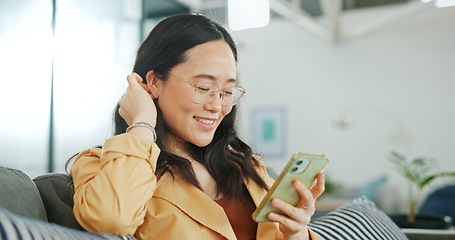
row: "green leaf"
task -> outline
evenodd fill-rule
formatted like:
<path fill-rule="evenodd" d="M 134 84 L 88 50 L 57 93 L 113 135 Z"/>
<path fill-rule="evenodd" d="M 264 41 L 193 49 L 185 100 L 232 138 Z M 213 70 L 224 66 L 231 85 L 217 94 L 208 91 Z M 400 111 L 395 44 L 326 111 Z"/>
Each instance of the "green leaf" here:
<path fill-rule="evenodd" d="M 419 183 L 419 188 L 422 189 L 434 180 L 438 178 L 443 177 L 454 178 L 451 180 L 455 180 L 455 172 L 439 172 L 439 173 L 428 176 Z"/>
<path fill-rule="evenodd" d="M 422 158 L 417 158 L 411 161 L 412 166 L 413 165 L 420 166 L 425 166 L 426 164 L 426 159 Z"/>

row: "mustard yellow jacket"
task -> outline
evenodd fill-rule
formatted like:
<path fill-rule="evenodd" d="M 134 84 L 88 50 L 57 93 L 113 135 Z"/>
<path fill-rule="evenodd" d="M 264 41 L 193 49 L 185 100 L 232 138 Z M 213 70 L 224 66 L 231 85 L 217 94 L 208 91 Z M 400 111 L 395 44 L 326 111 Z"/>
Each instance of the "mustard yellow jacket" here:
<path fill-rule="evenodd" d="M 156 144 L 141 140 L 129 134 L 123 134 L 107 139 L 102 149 L 92 148 L 81 152 L 76 158 L 71 168 L 70 173 L 73 177 L 75 189 L 74 202 L 74 215 L 83 228 L 89 231 L 112 233 L 118 235 L 133 235 L 139 239 L 176 239 L 180 240 L 189 239 L 236 239 L 234 232 L 222 207 L 197 188 L 176 175 L 165 174 L 158 181 L 154 173 L 157 160 L 160 150 Z M 277 223 L 266 222 L 258 224 L 257 239 L 282 239 Z M 266 193 L 252 181 L 244 181 L 255 204 L 258 205 Z M 274 181 L 269 177 L 263 164 L 257 168 L 259 173 L 269 185 Z M 312 239 L 321 239 L 316 234 L 310 231 Z"/>

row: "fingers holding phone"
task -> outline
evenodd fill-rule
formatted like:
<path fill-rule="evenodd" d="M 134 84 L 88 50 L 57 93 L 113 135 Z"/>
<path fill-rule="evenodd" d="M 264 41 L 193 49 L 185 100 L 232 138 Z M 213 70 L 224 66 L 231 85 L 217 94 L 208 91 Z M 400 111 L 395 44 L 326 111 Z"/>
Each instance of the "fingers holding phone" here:
<path fill-rule="evenodd" d="M 283 214 L 282 209 L 275 207 L 272 203 L 272 199 L 278 199 L 287 204 L 293 208 L 306 206 L 310 210 L 310 205 L 314 204 L 315 199 L 320 196 L 324 190 L 324 175 L 319 175 L 328 163 L 328 159 L 323 155 L 309 154 L 297 152 L 291 158 L 276 180 L 275 182 L 255 211 L 252 216 L 254 220 L 258 222 L 265 221 L 273 221 L 267 215 L 271 212 L 278 214 Z"/>
<path fill-rule="evenodd" d="M 317 197 L 313 196 L 312 192 L 300 181 L 296 180 L 292 185 L 293 185 L 296 191 L 300 196 L 300 200 L 298 204 L 294 206 L 278 198 L 273 198 L 271 204 L 282 212 L 281 215 L 292 219 L 305 224 L 310 221 L 303 215 L 307 215 L 304 211 L 310 212 L 310 219 L 313 214 L 315 209 L 314 206 Z M 272 211 L 269 215 L 273 215 Z"/>
<path fill-rule="evenodd" d="M 316 200 L 324 191 L 324 175 L 322 171 L 328 163 L 328 159 L 323 155 L 309 154 L 298 152 L 293 155 L 272 186 L 262 201 L 252 215 L 253 219 L 258 222 L 265 221 L 274 221 L 279 223 L 280 229 L 286 238 L 308 239 L 308 232 L 307 225 L 310 221 L 315 211 L 314 204 Z"/>
<path fill-rule="evenodd" d="M 325 189 L 325 176 L 323 171 L 321 171 L 316 177 L 315 183 L 310 189 L 311 193 L 312 191 L 313 196 L 316 196 L 317 199 L 319 197 L 324 193 Z"/>
<path fill-rule="evenodd" d="M 309 190 L 304 184 L 298 180 L 292 183 L 293 186 L 300 196 L 301 198 L 298 204 L 294 206 L 278 198 L 273 198 L 271 202 L 272 205 L 281 211 L 281 214 L 270 212 L 267 216 L 273 221 L 280 223 L 280 229 L 286 237 L 295 236 L 306 236 L 308 233 L 307 226 L 311 219 L 315 211 L 315 200 L 323 193 L 319 191 L 324 183 L 323 180 L 323 174 L 318 174 L 318 175 L 314 185 Z"/>
<path fill-rule="evenodd" d="M 314 208 L 317 198 L 321 196 L 325 189 L 325 183 L 324 174 L 325 173 L 321 172 L 316 176 L 315 180 L 309 189 L 309 191 L 306 191 L 301 187 L 302 183 L 298 182 L 294 185 L 301 198 L 299 202 L 296 206 L 297 207 L 306 209 L 310 208 Z M 314 199 L 312 200 L 307 200 L 309 199 Z"/>

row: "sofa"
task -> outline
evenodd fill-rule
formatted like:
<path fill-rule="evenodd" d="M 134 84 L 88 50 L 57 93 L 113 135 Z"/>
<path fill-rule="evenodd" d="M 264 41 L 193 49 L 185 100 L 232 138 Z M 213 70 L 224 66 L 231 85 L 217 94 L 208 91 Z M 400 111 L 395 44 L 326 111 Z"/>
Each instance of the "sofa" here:
<path fill-rule="evenodd" d="M 72 212 L 74 189 L 71 178 L 68 174 L 58 173 L 50 173 L 42 175 L 32 179 L 20 170 L 0 166 L 0 240 L 39 239 L 47 240 L 50 239 L 66 239 L 64 240 L 89 239 L 93 240 L 104 239 L 112 240 L 119 239 L 136 239 L 131 236 L 115 236 L 110 234 L 85 232 L 77 222 Z"/>
<path fill-rule="evenodd" d="M 89 233 L 84 231 L 77 222 L 72 212 L 74 189 L 70 175 L 62 173 L 48 173 L 32 179 L 20 170 L 0 166 L 0 239 L 10 240 L 21 239 L 63 239 L 67 240 L 76 239 L 136 239 L 131 236 L 117 236 L 100 233 Z M 450 239 L 448 238 L 434 238 L 430 235 L 414 234 L 408 236 L 396 226 L 384 212 L 377 208 L 373 202 L 364 196 L 352 200 L 337 209 L 315 219 L 308 225 L 316 232 L 326 239 Z"/>

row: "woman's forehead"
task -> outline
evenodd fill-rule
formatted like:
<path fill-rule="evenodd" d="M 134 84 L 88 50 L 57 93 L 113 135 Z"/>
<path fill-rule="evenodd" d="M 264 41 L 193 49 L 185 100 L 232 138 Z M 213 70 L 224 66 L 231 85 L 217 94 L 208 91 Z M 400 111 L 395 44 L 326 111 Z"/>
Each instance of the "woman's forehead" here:
<path fill-rule="evenodd" d="M 236 79 L 237 69 L 235 58 L 228 44 L 223 40 L 219 40 L 201 44 L 190 49 L 186 52 L 184 61 L 173 68 L 174 70 L 186 75 L 190 75 L 196 78 L 206 78 L 212 80 L 216 80 L 220 78 L 234 80 Z"/>

